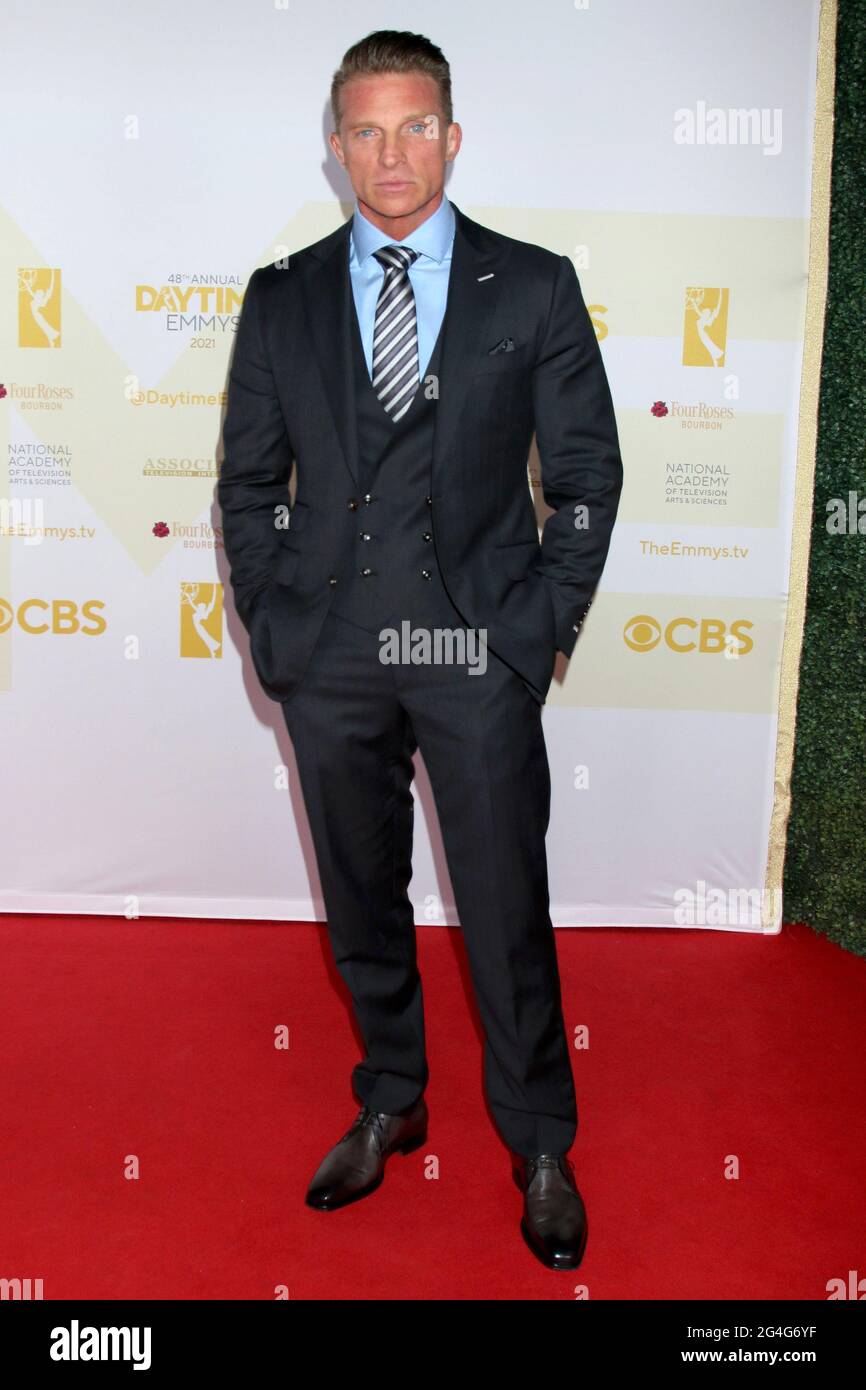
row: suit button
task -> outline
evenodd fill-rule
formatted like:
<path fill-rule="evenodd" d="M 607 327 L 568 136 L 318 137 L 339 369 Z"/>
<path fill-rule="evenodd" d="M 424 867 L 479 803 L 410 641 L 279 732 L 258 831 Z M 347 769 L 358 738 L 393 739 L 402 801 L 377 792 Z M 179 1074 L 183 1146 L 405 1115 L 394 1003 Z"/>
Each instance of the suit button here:
<path fill-rule="evenodd" d="M 432 506 L 432 497 L 428 495 L 425 500 L 426 500 L 426 505 L 429 506 L 427 507 Z"/>
<path fill-rule="evenodd" d="M 364 567 L 360 572 L 363 577 L 368 577 L 373 574 L 373 570 L 369 567 Z"/>
<path fill-rule="evenodd" d="M 369 542 L 372 538 L 370 533 L 364 532 L 360 533 L 360 538 L 362 541 Z"/>
<path fill-rule="evenodd" d="M 432 541 L 432 534 L 426 531 L 423 535 L 423 539 L 426 543 Z"/>
<path fill-rule="evenodd" d="M 364 501 L 365 505 L 369 505 L 374 499 L 371 494 L 368 493 L 364 495 Z"/>
<path fill-rule="evenodd" d="M 349 498 L 347 504 L 347 506 L 350 511 L 356 511 L 359 505 L 358 500 L 354 498 Z"/>
<path fill-rule="evenodd" d="M 330 575 L 328 581 L 330 586 L 335 586 L 337 583 L 337 577 L 334 575 Z"/>
<path fill-rule="evenodd" d="M 424 578 L 428 580 L 432 578 L 431 572 L 426 569 L 422 569 L 421 573 Z"/>

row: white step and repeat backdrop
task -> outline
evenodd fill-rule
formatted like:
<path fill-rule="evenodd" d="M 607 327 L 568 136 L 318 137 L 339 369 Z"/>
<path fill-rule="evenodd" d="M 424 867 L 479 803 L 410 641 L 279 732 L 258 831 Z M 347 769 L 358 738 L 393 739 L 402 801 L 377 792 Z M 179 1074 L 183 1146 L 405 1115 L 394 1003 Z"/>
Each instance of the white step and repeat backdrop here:
<path fill-rule="evenodd" d="M 312 920 L 324 916 L 309 833 L 281 709 L 260 692 L 230 595 L 215 488 L 227 362 L 250 270 L 323 236 L 352 212 L 352 191 L 327 146 L 329 80 L 347 46 L 375 28 L 406 28 L 410 13 L 398 3 L 148 0 L 132 9 L 102 0 L 72 8 L 45 0 L 6 16 L 1 60 L 6 118 L 0 203 L 0 707 L 3 793 L 0 910 Z M 800 401 L 816 386 L 808 348 L 809 302 L 824 308 L 814 260 L 819 157 L 813 152 L 819 72 L 819 0 L 661 0 L 541 0 L 535 5 L 445 0 L 423 15 L 422 29 L 448 56 L 464 144 L 445 187 L 476 221 L 573 257 L 607 365 L 620 429 L 626 480 L 608 565 L 571 663 L 560 660 L 544 715 L 554 789 L 549 849 L 553 921 L 558 924 L 692 925 L 773 932 L 781 924 L 780 875 L 801 610 L 791 580 L 805 571 L 813 435 Z M 418 923 L 457 920 L 429 785 L 419 758 L 413 898 Z M 528 459 L 528 487 L 540 484 L 535 454 Z"/>

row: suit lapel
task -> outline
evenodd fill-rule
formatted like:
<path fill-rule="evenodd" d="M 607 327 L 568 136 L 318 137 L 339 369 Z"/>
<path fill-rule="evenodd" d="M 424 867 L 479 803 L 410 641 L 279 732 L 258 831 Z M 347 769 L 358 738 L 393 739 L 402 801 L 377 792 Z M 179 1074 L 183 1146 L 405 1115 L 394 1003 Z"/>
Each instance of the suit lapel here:
<path fill-rule="evenodd" d="M 352 220 L 351 216 L 333 235 L 330 246 L 324 248 L 322 258 L 304 282 L 307 314 L 316 359 L 348 469 L 355 483 L 359 488 L 359 469 L 355 417 L 354 376 L 352 360 L 351 287 L 349 268 L 349 239 Z"/>
<path fill-rule="evenodd" d="M 469 218 L 452 202 L 456 220 L 445 312 L 441 330 L 439 385 L 432 467 L 434 494 L 438 489 L 438 473 L 447 462 L 448 452 L 465 401 L 472 387 L 472 373 L 488 345 L 489 327 L 503 282 L 499 270 L 507 256 L 506 244 Z M 348 219 L 326 243 L 313 271 L 304 280 L 304 294 L 313 347 L 347 468 L 356 486 L 360 489 L 352 350 L 354 309 L 349 268 L 349 241 L 352 219 Z M 418 390 L 425 389 L 423 376 Z"/>
<path fill-rule="evenodd" d="M 507 245 L 486 229 L 469 219 L 453 204 L 456 222 L 440 354 L 439 397 L 436 411 L 432 466 L 432 487 L 434 497 L 440 491 L 440 475 L 447 467 L 449 452 L 465 403 L 473 387 L 473 372 L 489 343 L 489 326 L 500 295 L 503 279 L 499 271 L 507 256 Z"/>

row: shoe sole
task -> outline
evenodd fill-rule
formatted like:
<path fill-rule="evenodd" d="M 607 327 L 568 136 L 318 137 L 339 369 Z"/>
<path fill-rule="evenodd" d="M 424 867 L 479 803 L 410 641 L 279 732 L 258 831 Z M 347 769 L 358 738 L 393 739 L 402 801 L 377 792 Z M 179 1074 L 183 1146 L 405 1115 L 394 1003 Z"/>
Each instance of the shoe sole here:
<path fill-rule="evenodd" d="M 316 1210 L 327 1211 L 336 1210 L 351 1204 L 375 1192 L 382 1183 L 385 1173 L 385 1164 L 383 1169 L 372 1183 L 346 1197 L 336 1200 L 312 1201 L 305 1197 L 306 1205 Z M 385 1163 L 395 1153 L 407 1155 L 413 1152 L 427 1142 L 427 1134 L 426 1130 L 422 1133 L 395 1146 L 386 1157 Z"/>

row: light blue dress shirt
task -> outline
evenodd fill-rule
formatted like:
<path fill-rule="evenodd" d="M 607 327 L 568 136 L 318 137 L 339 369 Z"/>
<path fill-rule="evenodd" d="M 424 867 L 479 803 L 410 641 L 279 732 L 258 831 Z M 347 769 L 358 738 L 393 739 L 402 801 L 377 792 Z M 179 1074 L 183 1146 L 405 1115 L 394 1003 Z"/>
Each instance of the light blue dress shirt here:
<path fill-rule="evenodd" d="M 418 340 L 419 376 L 422 380 L 438 336 L 445 312 L 455 225 L 454 211 L 443 190 L 442 200 L 436 211 L 401 241 L 395 241 L 364 217 L 356 202 L 350 239 L 350 274 L 359 328 L 368 370 L 372 378 L 372 353 L 376 304 L 384 278 L 384 269 L 371 253 L 388 245 L 406 245 L 420 253 L 407 272 L 415 295 Z"/>

